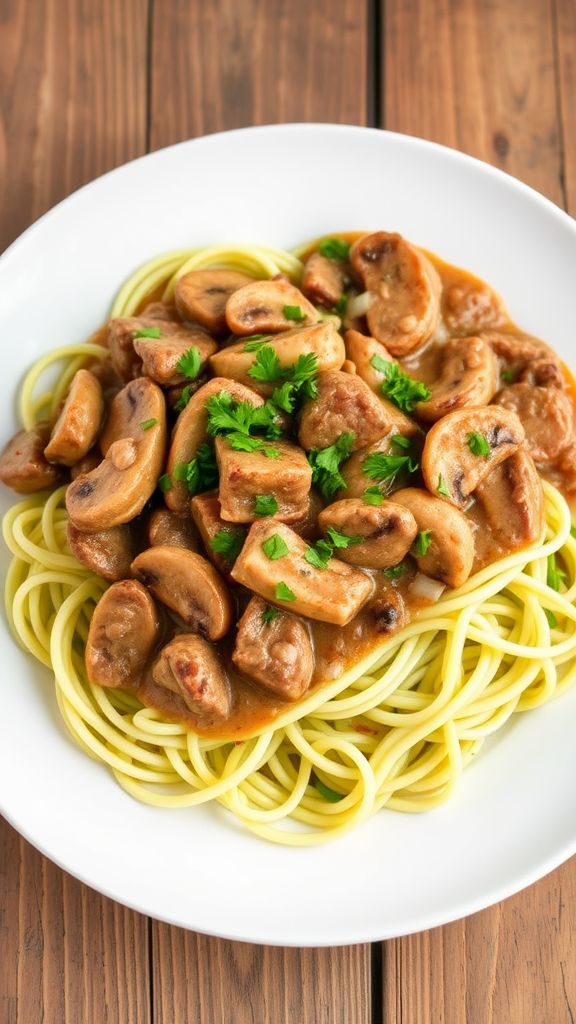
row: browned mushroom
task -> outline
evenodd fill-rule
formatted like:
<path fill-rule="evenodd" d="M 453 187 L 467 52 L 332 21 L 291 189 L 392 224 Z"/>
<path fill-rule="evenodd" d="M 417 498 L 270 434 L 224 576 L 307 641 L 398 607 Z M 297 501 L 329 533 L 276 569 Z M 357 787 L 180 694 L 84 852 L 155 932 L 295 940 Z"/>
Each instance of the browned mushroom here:
<path fill-rule="evenodd" d="M 142 360 L 143 372 L 164 387 L 176 385 L 185 381 L 187 377 L 178 370 L 179 360 L 192 348 L 198 353 L 198 364 L 197 373 L 201 372 L 208 359 L 217 349 L 216 343 L 207 332 L 200 328 L 187 329 L 182 324 L 169 333 L 162 331 L 161 336 L 157 338 L 151 337 L 136 338 L 133 343 L 136 352 Z"/>
<path fill-rule="evenodd" d="M 108 580 L 116 581 L 128 578 L 131 574 L 130 568 L 134 555 L 134 546 L 130 526 L 126 524 L 116 526 L 94 533 L 83 533 L 68 521 L 67 530 L 68 543 L 72 552 L 79 562 L 96 574 Z"/>
<path fill-rule="evenodd" d="M 443 317 L 448 330 L 455 335 L 473 335 L 489 328 L 495 328 L 506 322 L 506 312 L 500 296 L 486 284 L 470 275 L 467 279 L 460 278 L 447 286 L 443 295 L 442 308 Z"/>
<path fill-rule="evenodd" d="M 163 463 L 166 438 L 166 418 L 164 397 L 159 387 L 147 378 L 139 378 L 129 383 L 112 401 L 108 420 L 100 441 L 105 458 L 95 469 L 73 481 L 67 489 L 66 507 L 71 520 L 78 529 L 87 532 L 97 532 L 129 521 L 140 513 L 156 487 Z"/>
<path fill-rule="evenodd" d="M 42 422 L 30 429 L 18 432 L 8 443 L 0 457 L 0 481 L 18 493 L 25 494 L 33 493 L 46 489 L 53 489 L 65 479 L 61 468 L 48 462 L 43 454 L 50 435 L 50 425 L 46 422 Z"/>
<path fill-rule="evenodd" d="M 431 394 L 427 400 L 418 402 L 415 407 L 415 415 L 426 422 L 435 422 L 450 412 L 463 407 L 487 405 L 496 393 L 498 386 L 498 364 L 491 346 L 480 337 L 467 337 L 448 340 L 441 348 L 441 371 L 439 377 L 428 385 Z"/>
<path fill-rule="evenodd" d="M 302 283 L 302 292 L 311 302 L 329 309 L 335 307 L 343 295 L 346 278 L 343 261 L 326 257 L 316 250 L 306 259 Z"/>
<path fill-rule="evenodd" d="M 334 555 L 346 563 L 364 568 L 385 569 L 398 564 L 406 556 L 417 534 L 416 521 L 409 510 L 394 501 L 385 501 L 376 507 L 356 498 L 340 500 L 330 505 L 320 513 L 319 522 L 322 531 L 329 536 L 331 527 L 350 541 L 347 547 L 337 545 L 334 549 Z"/>
<path fill-rule="evenodd" d="M 498 540 L 505 550 L 515 549 L 537 540 L 541 533 L 544 523 L 544 507 L 542 483 L 530 454 L 522 447 L 493 470 L 477 488 L 475 495 L 483 510 L 493 536 Z"/>
<path fill-rule="evenodd" d="M 247 532 L 245 527 L 241 524 L 224 521 L 221 515 L 221 510 L 218 492 L 209 492 L 194 496 L 190 504 L 192 516 L 209 557 L 225 577 L 230 578 L 230 570 L 242 546 Z"/>
<path fill-rule="evenodd" d="M 413 424 L 411 434 L 390 431 L 377 441 L 356 451 L 340 466 L 340 472 L 346 484 L 338 493 L 339 498 L 362 498 L 368 488 L 378 487 L 383 496 L 392 494 L 394 490 L 406 485 L 410 479 L 411 474 L 417 467 L 422 441 L 422 437 Z M 388 462 L 389 457 L 396 462 Z M 377 456 L 384 456 L 383 461 Z"/>
<path fill-rule="evenodd" d="M 175 300 L 178 311 L 183 319 L 201 324 L 212 333 L 219 335 L 228 331 L 225 313 L 227 301 L 234 292 L 252 283 L 252 278 L 240 272 L 222 269 L 191 270 L 178 280 L 175 290 Z"/>
<path fill-rule="evenodd" d="M 124 580 L 112 584 L 99 601 L 92 616 L 86 647 L 85 659 L 88 677 L 91 683 L 106 687 L 117 687 L 137 685 L 161 633 L 161 624 L 154 601 L 146 589 L 134 580 Z"/>
<path fill-rule="evenodd" d="M 298 700 L 309 687 L 314 669 L 314 657 L 308 630 L 302 621 L 287 611 L 276 609 L 273 616 L 265 614 L 269 606 L 260 597 L 253 597 L 248 604 L 244 613 L 238 623 L 238 631 L 232 656 L 232 660 L 238 669 L 263 687 L 287 701 Z"/>
<path fill-rule="evenodd" d="M 74 465 L 84 458 L 96 441 L 102 425 L 104 412 L 104 400 L 101 386 L 98 380 L 89 370 L 81 369 L 76 372 L 72 381 L 62 409 L 52 429 L 49 442 L 44 451 L 45 457 L 50 461 L 69 466 Z"/>
<path fill-rule="evenodd" d="M 203 718 L 220 719 L 228 717 L 231 707 L 231 695 L 227 678 L 216 650 L 203 638 L 193 634 L 182 633 L 173 638 L 160 652 L 152 668 L 152 678 L 156 684 L 178 695 L 184 702 L 189 711 Z"/>
<path fill-rule="evenodd" d="M 432 336 L 439 322 L 441 285 L 439 276 L 427 257 L 398 234 L 385 232 L 377 232 L 361 238 L 353 244 L 350 254 L 351 263 L 370 295 L 370 303 L 366 313 L 370 333 L 387 347 L 393 356 L 402 357 L 419 347 Z"/>
<path fill-rule="evenodd" d="M 574 433 L 574 413 L 571 401 L 566 393 L 555 388 L 536 386 L 526 383 L 519 383 L 503 388 L 493 401 L 498 405 L 517 414 L 525 431 L 527 446 L 535 462 L 544 462 L 556 459 L 562 450 L 570 444 Z"/>
<path fill-rule="evenodd" d="M 293 366 L 300 356 L 312 353 L 316 356 L 318 370 L 339 369 L 342 365 L 346 355 L 343 341 L 332 320 L 315 325 L 286 331 L 266 339 L 265 343 L 272 348 L 282 368 Z M 249 351 L 246 351 L 246 342 L 242 342 L 223 348 L 211 357 L 210 364 L 213 372 L 219 376 L 231 378 L 251 387 L 265 395 L 270 395 L 274 389 L 281 381 L 269 383 L 259 381 L 249 374 L 257 358 L 257 353 L 249 344 Z"/>
<path fill-rule="evenodd" d="M 215 448 L 220 477 L 219 496 L 222 517 L 225 521 L 244 523 L 251 522 L 264 513 L 286 522 L 301 519 L 306 513 L 312 478 L 312 469 L 302 449 L 298 446 L 286 441 L 277 441 L 263 445 L 262 450 L 239 451 L 232 448 L 226 437 L 216 437 Z M 270 513 L 259 511 L 258 499 L 264 495 L 271 507 Z"/>
<path fill-rule="evenodd" d="M 468 578 L 472 569 L 474 558 L 474 537 L 469 521 L 462 512 L 420 488 L 405 488 L 394 493 L 394 501 L 410 511 L 416 522 L 418 530 L 423 532 L 427 542 L 419 549 L 417 547 L 412 551 L 420 571 L 427 576 L 437 579 L 451 587 L 461 586 Z"/>
<path fill-rule="evenodd" d="M 396 363 L 384 345 L 373 338 L 362 334 L 355 330 L 347 330 L 344 336 L 347 356 L 355 365 L 357 374 L 362 378 L 375 393 L 381 396 L 381 386 L 386 374 L 372 366 L 372 358 L 376 356 L 388 362 Z"/>
<path fill-rule="evenodd" d="M 275 333 L 293 328 L 296 321 L 303 326 L 316 323 L 319 319 L 317 311 L 297 287 L 289 283 L 277 280 L 252 282 L 232 294 L 226 304 L 226 320 L 231 331 L 238 335 L 250 335 L 254 333 Z"/>
<path fill-rule="evenodd" d="M 71 480 L 75 480 L 78 476 L 87 474 L 97 467 L 102 462 L 102 455 L 96 447 L 70 469 L 70 476 Z"/>
<path fill-rule="evenodd" d="M 182 620 L 196 631 L 211 640 L 218 640 L 228 632 L 232 619 L 232 606 L 228 589 L 213 566 L 201 555 L 176 546 L 160 545 L 141 552 L 131 565 L 134 576 L 147 586 L 160 601 L 179 615 Z"/>
<path fill-rule="evenodd" d="M 147 525 L 147 534 L 149 546 L 167 545 L 185 548 L 194 551 L 198 551 L 198 538 L 192 522 L 188 515 L 176 513 L 164 508 L 157 508 L 150 514 Z"/>

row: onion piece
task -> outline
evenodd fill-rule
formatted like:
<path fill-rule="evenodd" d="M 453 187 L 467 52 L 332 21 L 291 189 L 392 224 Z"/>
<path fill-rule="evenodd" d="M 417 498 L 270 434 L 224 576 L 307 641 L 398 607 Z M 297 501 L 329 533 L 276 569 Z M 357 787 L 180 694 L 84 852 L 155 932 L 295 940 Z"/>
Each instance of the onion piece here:
<path fill-rule="evenodd" d="M 409 588 L 410 592 L 413 597 L 421 599 L 431 603 L 436 603 L 439 599 L 446 588 L 446 585 L 424 574 L 418 572 L 415 577 Z"/>
<path fill-rule="evenodd" d="M 352 320 L 365 315 L 371 306 L 376 296 L 371 291 L 366 291 L 349 300 L 346 310 L 346 317 Z"/>

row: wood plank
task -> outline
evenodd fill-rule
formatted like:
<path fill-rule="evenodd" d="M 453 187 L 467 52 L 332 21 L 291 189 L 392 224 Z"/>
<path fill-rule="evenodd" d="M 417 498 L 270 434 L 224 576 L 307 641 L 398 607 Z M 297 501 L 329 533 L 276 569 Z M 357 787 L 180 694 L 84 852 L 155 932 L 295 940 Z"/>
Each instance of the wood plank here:
<path fill-rule="evenodd" d="M 554 16 L 559 110 L 562 132 L 564 167 L 563 183 L 566 208 L 572 215 L 576 215 L 576 3 L 572 0 L 552 0 Z"/>
<path fill-rule="evenodd" d="M 367 0 L 318 0 L 314 4 L 306 0 L 243 0 L 216 0 L 184 4 L 174 0 L 165 0 L 154 8 L 153 21 L 151 147 L 155 148 L 198 135 L 247 125 L 289 121 L 324 121 L 366 124 L 368 80 L 367 59 Z"/>
<path fill-rule="evenodd" d="M 261 947 L 211 938 L 159 924 L 154 927 L 153 965 L 154 1020 L 161 1024 L 178 1024 L 183 1021 L 205 1024 L 224 1021 L 234 1024 L 274 1024 L 281 1021 L 303 1024 L 367 1024 L 372 1020 L 370 1004 L 369 946 L 359 946 L 328 949 L 298 949 Z"/>
<path fill-rule="evenodd" d="M 456 0 L 386 0 L 383 9 L 382 51 L 384 56 L 381 105 L 383 127 L 445 143 L 490 162 L 517 176 L 562 206 L 562 157 L 555 84 L 555 54 L 551 0 Z M 572 0 L 561 0 L 568 8 Z"/>
<path fill-rule="evenodd" d="M 2 101 L 0 120 L 0 250 L 43 212 L 85 182 L 143 152 L 146 144 L 146 100 L 147 0 L 103 0 L 95 5 L 77 0 L 20 0 L 16 3 L 0 0 L 0 94 Z"/>
<path fill-rule="evenodd" d="M 43 1020 L 65 1024 L 123 1024 L 127 1021 L 150 1022 L 148 955 L 148 921 L 79 883 L 43 857 L 19 836 L 5 821 L 0 821 L 0 881 L 3 903 L 0 919 L 0 1019 L 3 1024 L 18 1024 Z"/>
<path fill-rule="evenodd" d="M 384 1019 L 400 1024 L 463 1024 L 508 1024 L 525 1021 L 532 1024 L 573 1024 L 576 1017 L 576 924 L 574 913 L 576 902 L 576 861 L 572 860 L 535 886 L 490 909 L 448 926 L 388 943 L 386 950 L 383 1005 Z"/>

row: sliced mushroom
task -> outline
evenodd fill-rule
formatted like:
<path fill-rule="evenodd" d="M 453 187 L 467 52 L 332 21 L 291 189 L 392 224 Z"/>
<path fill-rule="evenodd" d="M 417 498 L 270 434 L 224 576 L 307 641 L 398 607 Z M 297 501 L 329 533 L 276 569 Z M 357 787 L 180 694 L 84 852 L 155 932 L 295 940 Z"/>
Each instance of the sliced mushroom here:
<path fill-rule="evenodd" d="M 199 554 L 172 545 L 160 545 L 141 552 L 131 565 L 134 576 L 147 586 L 160 601 L 179 615 L 182 620 L 197 632 L 211 640 L 217 640 L 224 636 L 230 628 L 232 617 L 231 599 L 225 584 L 213 566 Z"/>
<path fill-rule="evenodd" d="M 228 718 L 231 708 L 231 696 L 228 681 L 217 652 L 207 641 L 196 635 L 183 633 L 178 635 L 162 649 L 152 668 L 152 678 L 156 684 L 178 695 L 184 702 L 189 711 L 204 718 L 217 719 Z"/>
<path fill-rule="evenodd" d="M 394 493 L 394 501 L 409 510 L 416 522 L 418 531 L 424 531 L 429 545 L 425 554 L 414 554 L 419 570 L 425 575 L 441 581 L 451 587 L 459 587 L 467 580 L 472 570 L 474 558 L 474 537 L 469 521 L 463 513 L 420 488 L 405 488 Z"/>
<path fill-rule="evenodd" d="M 522 333 L 509 333 L 501 331 L 488 330 L 482 332 L 482 336 L 492 347 L 495 353 L 507 364 L 519 365 L 523 368 L 535 359 L 546 359 L 551 357 L 555 358 L 555 353 L 546 343 L 533 336 Z"/>
<path fill-rule="evenodd" d="M 401 435 L 393 429 L 374 443 L 356 451 L 339 468 L 346 485 L 337 493 L 340 498 L 362 498 L 367 489 L 377 486 L 384 496 L 392 494 L 394 490 L 406 485 L 410 479 L 411 471 L 418 461 L 422 442 L 421 435 L 415 435 L 413 431 L 411 436 L 405 433 Z M 370 459 L 373 455 L 390 456 L 395 459 L 399 458 L 404 461 L 396 463 L 396 470 L 391 463 L 390 473 L 379 472 L 378 460 Z M 394 442 L 395 437 L 401 437 L 401 444 Z"/>
<path fill-rule="evenodd" d="M 439 276 L 427 257 L 398 234 L 385 232 L 378 232 L 359 239 L 352 247 L 350 255 L 352 266 L 373 298 L 366 314 L 370 333 L 387 347 L 394 357 L 402 357 L 420 346 L 432 336 L 439 322 L 441 285 Z"/>
<path fill-rule="evenodd" d="M 359 499 L 343 499 L 330 505 L 320 513 L 319 524 L 325 534 L 331 527 L 352 540 L 348 547 L 335 546 L 334 555 L 346 563 L 370 569 L 386 569 L 401 562 L 408 552 L 417 534 L 417 523 L 410 511 L 394 501 L 386 501 L 378 506 L 372 506 Z"/>
<path fill-rule="evenodd" d="M 395 633 L 410 622 L 410 614 L 402 595 L 390 585 L 369 602 L 365 610 L 371 621 L 376 633 L 386 635 Z"/>
<path fill-rule="evenodd" d="M 44 451 L 50 435 L 50 425 L 45 421 L 28 430 L 20 431 L 9 441 L 0 457 L 0 481 L 18 493 L 28 494 L 47 489 L 52 489 L 62 482 L 64 478 L 61 467 L 49 463 L 44 456 Z"/>
<path fill-rule="evenodd" d="M 47 460 L 71 467 L 83 459 L 95 442 L 102 426 L 104 411 L 104 402 L 102 388 L 98 380 L 89 370 L 80 369 L 74 376 L 61 411 L 51 433 L 50 440 L 44 451 Z"/>
<path fill-rule="evenodd" d="M 194 525 L 188 515 L 182 515 L 171 511 L 165 508 L 157 508 L 150 515 L 147 525 L 147 532 L 148 542 L 150 546 L 168 545 L 185 548 L 194 551 L 198 551 L 198 540 Z"/>
<path fill-rule="evenodd" d="M 548 358 L 543 358 L 530 361 L 519 375 L 518 382 L 544 387 L 555 388 L 563 391 L 565 385 L 565 381 L 560 364 L 557 360 Z"/>
<path fill-rule="evenodd" d="M 319 319 L 317 311 L 299 289 L 292 284 L 277 280 L 254 281 L 232 294 L 226 304 L 226 319 L 230 330 L 240 336 L 270 332 L 275 333 L 293 328 L 295 321 L 303 326 L 316 323 Z"/>
<path fill-rule="evenodd" d="M 224 521 L 221 515 L 221 509 L 217 491 L 197 495 L 193 497 L 190 504 L 192 516 L 204 545 L 207 555 L 225 577 L 230 578 L 230 571 L 245 539 L 247 530 L 243 525 Z"/>
<path fill-rule="evenodd" d="M 85 658 L 88 677 L 91 683 L 106 687 L 136 686 L 161 635 L 161 623 L 154 601 L 146 589 L 134 580 L 124 580 L 111 585 L 97 604 L 91 620 L 86 647 Z"/>
<path fill-rule="evenodd" d="M 415 407 L 415 414 L 421 419 L 428 423 L 436 422 L 448 413 L 463 407 L 487 405 L 496 393 L 498 386 L 498 364 L 491 346 L 480 337 L 467 337 L 449 340 L 442 346 L 441 371 L 439 378 L 428 385 L 432 395 L 426 400 L 418 402 Z"/>
<path fill-rule="evenodd" d="M 289 367 L 295 364 L 300 356 L 312 353 L 316 356 L 318 370 L 340 369 L 346 356 L 343 340 L 331 320 L 309 327 L 298 328 L 283 332 L 266 340 L 266 344 L 272 348 L 279 361 L 281 367 Z M 210 358 L 210 364 L 213 372 L 219 376 L 231 378 L 251 387 L 263 394 L 268 395 L 282 382 L 267 383 L 254 379 L 249 372 L 257 357 L 257 350 L 245 351 L 245 341 L 222 349 Z"/>
<path fill-rule="evenodd" d="M 302 518 L 306 513 L 312 478 L 312 469 L 301 447 L 286 441 L 276 441 L 267 445 L 263 450 L 239 451 L 232 448 L 226 437 L 218 437 L 214 443 L 219 472 L 219 496 L 222 518 L 229 522 L 249 523 L 259 517 L 258 498 L 264 496 L 269 499 L 273 509 L 271 515 L 285 522 L 291 522 Z M 267 457 L 267 453 L 273 453 L 275 457 Z"/>
<path fill-rule="evenodd" d="M 515 413 L 497 406 L 489 406 L 483 408 L 462 410 L 450 413 L 434 425 L 427 434 L 422 455 L 422 471 L 427 488 L 432 493 L 461 508 L 467 507 L 469 497 L 498 464 L 515 452 L 523 442 L 525 436 L 523 427 Z M 487 455 L 482 453 L 483 442 L 488 445 L 489 451 Z"/>
<path fill-rule="evenodd" d="M 211 396 L 225 392 L 236 401 L 244 401 L 255 407 L 263 405 L 265 400 L 252 390 L 234 381 L 224 378 L 214 378 L 197 391 L 180 414 L 173 431 L 167 465 L 167 471 L 171 478 L 172 487 L 164 494 L 166 504 L 171 510 L 182 513 L 188 512 L 191 495 L 185 483 L 174 478 L 174 470 L 176 465 L 190 462 L 195 457 L 199 447 L 207 438 L 207 414 L 205 408 L 206 403 Z"/>
<path fill-rule="evenodd" d="M 306 511 L 302 518 L 291 522 L 291 529 L 301 537 L 307 540 L 316 540 L 320 535 L 318 524 L 318 517 L 325 504 L 318 494 L 312 489 L 308 496 Z"/>
<path fill-rule="evenodd" d="M 300 444 L 307 450 L 329 447 L 344 433 L 352 433 L 354 437 L 352 451 L 373 443 L 385 435 L 395 433 L 410 436 L 418 432 L 418 427 L 390 402 L 377 398 L 366 383 L 360 377 L 337 371 L 329 371 L 318 374 L 318 393 L 316 398 L 309 401 L 303 407 L 299 431 Z"/>
<path fill-rule="evenodd" d="M 116 526 L 106 530 L 90 534 L 81 532 L 69 521 L 67 527 L 67 536 L 70 549 L 79 562 L 91 571 L 104 578 L 113 581 L 126 579 L 131 576 L 130 568 L 134 555 L 134 546 L 130 526 L 126 524 Z"/>
<path fill-rule="evenodd" d="M 244 613 L 238 623 L 238 631 L 232 656 L 232 660 L 240 672 L 254 680 L 267 690 L 288 701 L 298 700 L 309 687 L 314 669 L 314 657 L 308 630 L 302 621 L 288 611 L 278 610 L 274 618 L 267 619 L 265 613 L 269 606 L 260 597 L 253 597 L 248 604 Z"/>
<path fill-rule="evenodd" d="M 346 278 L 343 262 L 323 256 L 320 252 L 316 251 L 309 256 L 305 264 L 302 285 L 302 292 L 311 302 L 329 309 L 334 308 L 343 295 Z"/>
<path fill-rule="evenodd" d="M 506 321 L 506 312 L 500 296 L 484 282 L 467 275 L 448 285 L 443 293 L 442 310 L 444 321 L 450 332 L 459 336 L 476 334 L 480 331 L 497 327 Z"/>
<path fill-rule="evenodd" d="M 159 387 L 147 378 L 139 378 L 129 383 L 112 401 L 106 426 L 99 441 L 105 458 L 94 470 L 72 482 L 67 489 L 66 507 L 73 524 L 83 532 L 97 532 L 129 521 L 139 514 L 154 491 L 162 468 L 166 439 L 166 418 L 164 397 Z M 151 420 L 155 421 L 146 430 L 142 427 Z"/>
<path fill-rule="evenodd" d="M 183 319 L 200 324 L 216 335 L 226 333 L 228 329 L 225 313 L 227 301 L 234 292 L 252 283 L 252 278 L 240 272 L 221 269 L 207 269 L 188 272 L 178 280 L 175 290 L 175 300 L 178 311 Z"/>
<path fill-rule="evenodd" d="M 517 414 L 524 428 L 529 451 L 536 462 L 543 462 L 556 459 L 562 450 L 568 446 L 574 434 L 574 414 L 572 404 L 567 394 L 555 388 L 535 386 L 525 383 L 519 383 L 503 388 L 494 399 L 494 403 Z"/>
<path fill-rule="evenodd" d="M 71 480 L 75 480 L 79 476 L 87 474 L 97 467 L 102 462 L 102 454 L 95 448 L 76 464 L 70 468 L 70 474 Z"/>
<path fill-rule="evenodd" d="M 186 381 L 186 376 L 179 372 L 178 365 L 181 358 L 192 348 L 199 352 L 199 372 L 201 372 L 208 359 L 217 349 L 216 342 L 201 328 L 186 329 L 183 325 L 179 325 L 170 333 L 163 331 L 160 338 L 137 338 L 133 343 L 135 350 L 142 360 L 143 372 L 164 387 L 172 386 Z"/>
<path fill-rule="evenodd" d="M 347 356 L 355 365 L 357 374 L 362 378 L 375 393 L 381 396 L 381 385 L 386 376 L 383 372 L 376 369 L 371 361 L 375 355 L 384 361 L 392 363 L 396 363 L 384 345 L 375 339 L 354 330 L 347 330 L 344 336 Z"/>
<path fill-rule="evenodd" d="M 524 546 L 538 539 L 542 531 L 544 523 L 544 505 L 542 483 L 532 458 L 523 446 L 493 470 L 477 488 L 475 496 L 482 508 L 493 535 L 500 543 L 506 551 Z"/>

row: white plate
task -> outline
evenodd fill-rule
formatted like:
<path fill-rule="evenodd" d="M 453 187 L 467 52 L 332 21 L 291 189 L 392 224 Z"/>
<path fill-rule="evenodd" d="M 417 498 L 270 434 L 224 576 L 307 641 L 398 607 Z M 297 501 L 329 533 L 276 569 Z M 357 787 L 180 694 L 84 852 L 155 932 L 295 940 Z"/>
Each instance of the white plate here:
<path fill-rule="evenodd" d="M 94 888 L 138 910 L 179 925 L 235 939 L 280 944 L 327 945 L 380 939 L 438 925 L 489 905 L 541 877 L 576 850 L 576 690 L 540 710 L 520 716 L 481 752 L 449 806 L 419 817 L 384 811 L 349 836 L 320 849 L 283 849 L 244 834 L 221 809 L 159 810 L 139 805 L 117 786 L 109 772 L 77 750 L 60 725 L 49 676 L 16 648 L 2 622 L 0 785 L 2 811 L 20 832 L 51 859 Z M 226 241 L 257 242 L 289 247 L 317 234 L 347 229 L 397 229 L 411 239 L 497 286 L 517 323 L 547 340 L 572 363 L 576 225 L 566 215 L 516 180 L 460 154 L 413 138 L 351 127 L 292 125 L 243 130 L 208 137 L 166 149 L 112 172 L 70 197 L 26 232 L 0 260 L 0 333 L 2 340 L 0 436 L 6 438 L 15 430 L 14 395 L 20 374 L 42 351 L 83 338 L 104 318 L 115 291 L 134 268 L 161 251 Z"/>

